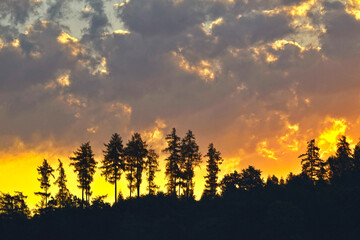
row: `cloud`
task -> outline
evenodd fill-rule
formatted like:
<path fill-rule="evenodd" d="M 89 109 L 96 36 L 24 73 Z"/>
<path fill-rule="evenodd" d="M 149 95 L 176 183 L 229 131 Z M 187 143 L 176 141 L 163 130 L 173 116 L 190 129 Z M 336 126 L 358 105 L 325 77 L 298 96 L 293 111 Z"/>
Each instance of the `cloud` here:
<path fill-rule="evenodd" d="M 252 164 L 263 169 L 265 173 L 285 174 L 289 169 L 298 171 L 300 165 L 297 157 L 304 148 L 307 140 L 320 137 L 329 126 L 323 122 L 327 119 L 345 119 L 347 126 L 346 131 L 356 135 L 357 110 L 360 106 L 358 58 L 360 27 L 355 15 L 342 3 L 318 2 L 313 6 L 312 1 L 266 0 L 249 1 L 131 0 L 114 6 L 112 1 L 71 1 L 72 10 L 81 17 L 67 26 L 63 26 L 65 9 L 69 7 L 70 2 L 51 1 L 46 3 L 45 12 L 39 11 L 39 19 L 32 18 L 31 14 L 37 5 L 32 1 L 34 8 L 26 10 L 22 18 L 10 17 L 12 24 L 0 26 L 0 113 L 1 135 L 30 148 L 45 142 L 52 142 L 71 150 L 82 142 L 90 140 L 97 154 L 101 155 L 103 144 L 115 132 L 119 132 L 125 141 L 135 131 L 141 132 L 155 148 L 160 149 L 164 143 L 159 139 L 175 127 L 182 136 L 189 129 L 193 129 L 203 152 L 211 141 L 229 162 L 224 161 L 224 168 L 228 170 L 230 165 L 239 168 Z M 117 10 L 117 19 L 112 18 L 108 10 Z M 14 1 L 12 6 L 23 5 L 26 1 Z M 1 142 L 0 149 L 8 149 L 5 143 Z M 125 27 L 119 30 L 112 27 L 120 25 Z M 3 7 L 9 9 L 10 5 L 6 2 Z"/>
<path fill-rule="evenodd" d="M 0 4 L 0 13 L 3 19 L 4 18 L 9 16 L 9 17 L 11 21 L 12 22 L 17 25 L 18 24 L 24 24 L 29 18 L 31 14 L 36 13 L 36 11 L 41 4 L 41 0 L 15 0 L 17 1 L 9 0 L 2 0 Z"/>
<path fill-rule="evenodd" d="M 190 27 L 199 24 L 205 20 L 205 8 L 207 7 L 204 1 L 198 1 L 184 0 L 180 1 L 170 0 L 150 0 L 146 1 L 138 0 L 133 0 L 128 2 L 123 6 L 118 8 L 120 18 L 129 29 L 130 31 L 134 31 L 146 35 L 158 35 L 156 34 L 167 35 L 178 34 Z"/>
<path fill-rule="evenodd" d="M 72 0 L 55 0 L 50 2 L 48 2 L 48 6 L 46 11 L 47 17 L 47 19 L 52 21 L 56 21 L 60 20 L 64 18 L 66 14 L 68 14 L 71 10 L 68 4 L 72 2 Z"/>

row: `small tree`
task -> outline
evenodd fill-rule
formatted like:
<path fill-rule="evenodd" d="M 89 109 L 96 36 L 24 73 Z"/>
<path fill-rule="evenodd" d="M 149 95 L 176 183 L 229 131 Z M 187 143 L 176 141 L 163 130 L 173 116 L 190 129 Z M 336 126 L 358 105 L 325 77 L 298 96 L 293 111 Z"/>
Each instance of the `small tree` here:
<path fill-rule="evenodd" d="M 159 171 L 159 166 L 158 157 L 159 157 L 153 149 L 150 149 L 148 152 L 146 164 L 147 169 L 147 173 L 148 187 L 147 186 L 148 194 L 150 195 L 154 195 L 159 186 L 156 185 L 154 180 L 155 178 L 155 173 Z"/>
<path fill-rule="evenodd" d="M 47 206 L 48 201 L 47 200 L 50 195 L 50 193 L 48 193 L 48 189 L 50 188 L 50 179 L 51 175 L 53 177 L 55 176 L 52 174 L 54 170 L 48 163 L 46 159 L 45 158 L 42 164 L 42 165 L 37 168 L 38 174 L 40 175 L 40 179 L 39 177 L 38 180 L 40 183 L 40 188 L 45 192 L 37 192 L 34 194 L 42 196 L 43 200 L 42 201 L 42 206 L 44 201 L 45 203 L 45 209 Z"/>
<path fill-rule="evenodd" d="M 104 144 L 106 148 L 104 152 L 104 158 L 102 161 L 102 165 L 101 167 L 102 171 L 101 175 L 106 177 L 104 178 L 110 183 L 115 185 L 115 203 L 117 203 L 117 181 L 119 181 L 121 177 L 121 173 L 125 170 L 125 161 L 124 150 L 122 140 L 120 136 L 116 133 L 114 134 L 113 134 L 108 144 Z"/>
<path fill-rule="evenodd" d="M 95 161 L 93 153 L 89 142 L 86 143 L 82 144 L 78 150 L 74 152 L 75 157 L 69 157 L 72 161 L 70 165 L 75 167 L 74 168 L 74 172 L 77 173 L 78 177 L 78 181 L 79 185 L 78 186 L 82 191 L 82 202 L 84 202 L 84 192 L 85 194 L 85 200 L 88 206 L 89 202 L 89 200 L 91 193 L 91 189 L 90 184 L 92 183 L 93 179 L 93 175 L 95 174 L 95 170 L 97 162 Z"/>
<path fill-rule="evenodd" d="M 59 163 L 57 170 L 59 174 L 58 177 L 54 183 L 55 184 L 57 185 L 59 190 L 55 197 L 55 199 L 60 208 L 63 208 L 68 205 L 71 200 L 71 195 L 66 185 L 67 180 L 66 177 L 65 171 L 63 167 L 63 164 L 60 159 L 58 159 Z"/>
<path fill-rule="evenodd" d="M 240 188 L 247 191 L 250 191 L 261 188 L 264 186 L 264 182 L 261 177 L 261 170 L 257 169 L 256 170 L 253 166 L 249 166 L 247 169 L 243 169 L 241 173 L 241 177 Z"/>
<path fill-rule="evenodd" d="M 6 193 L 1 193 L 0 198 L 0 213 L 4 215 L 6 217 L 10 219 L 19 218 L 28 218 L 30 215 L 30 211 L 25 201 L 27 197 L 22 194 L 22 192 L 15 192 L 15 195 L 5 194 Z"/>
<path fill-rule="evenodd" d="M 204 197 L 214 198 L 215 197 L 217 193 L 218 181 L 218 173 L 220 172 L 219 165 L 222 164 L 223 160 L 221 156 L 220 157 L 220 152 L 215 149 L 213 145 L 213 143 L 211 143 L 208 148 L 208 153 L 204 156 L 208 158 L 207 163 L 207 175 L 205 176 L 206 182 L 204 193 Z"/>
<path fill-rule="evenodd" d="M 240 188 L 241 180 L 241 175 L 235 170 L 233 173 L 227 174 L 224 176 L 220 183 L 220 187 L 222 192 L 222 195 L 224 195 L 228 193 L 231 193 L 235 191 Z"/>

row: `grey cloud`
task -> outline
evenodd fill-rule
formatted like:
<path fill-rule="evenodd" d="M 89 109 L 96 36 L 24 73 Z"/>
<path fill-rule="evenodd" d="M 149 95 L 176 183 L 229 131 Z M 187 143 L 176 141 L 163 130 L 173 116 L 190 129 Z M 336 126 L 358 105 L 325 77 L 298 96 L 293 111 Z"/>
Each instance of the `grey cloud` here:
<path fill-rule="evenodd" d="M 63 18 L 64 18 L 65 14 L 71 11 L 71 10 L 69 7 L 69 3 L 73 1 L 71 0 L 55 0 L 53 1 L 48 1 L 47 16 L 48 19 L 53 21 L 57 21 Z"/>
<path fill-rule="evenodd" d="M 345 10 L 344 6 L 339 3 L 335 3 L 331 4 L 326 4 L 326 13 L 324 17 L 324 24 L 326 29 L 326 33 L 321 36 L 321 41 L 323 50 L 326 55 L 333 57 L 347 58 L 348 57 L 357 57 L 359 53 L 360 49 L 359 43 L 360 39 L 360 22 L 356 20 L 354 16 L 348 14 Z"/>
<path fill-rule="evenodd" d="M 213 30 L 213 34 L 219 37 L 221 42 L 222 42 L 226 45 L 230 45 L 236 47 L 243 48 L 248 46 L 270 42 L 283 37 L 295 31 L 290 26 L 290 19 L 284 15 L 267 16 L 262 14 L 258 14 L 253 16 L 242 17 L 238 19 L 234 17 L 225 19 L 225 24 L 216 25 Z"/>
<path fill-rule="evenodd" d="M 40 2 L 37 2 L 33 0 L 15 0 L 17 1 L 9 0 L 2 0 L 0 3 L 0 13 L 3 18 L 9 16 L 11 21 L 16 24 L 24 24 L 26 20 L 30 17 L 31 14 L 36 13 L 37 8 L 40 6 Z"/>
<path fill-rule="evenodd" d="M 83 37 L 85 41 L 88 40 L 92 40 L 97 39 L 102 36 L 103 33 L 106 32 L 106 27 L 110 26 L 112 24 L 110 24 L 107 16 L 104 10 L 104 2 L 101 0 L 86 0 L 85 2 L 92 8 L 88 11 L 83 10 L 82 14 L 82 18 L 88 20 L 89 20 L 89 27 L 83 30 L 86 32 Z"/>
<path fill-rule="evenodd" d="M 149 0 L 145 1 L 139 0 L 132 0 L 119 10 L 119 16 L 128 28 L 133 31 L 146 35 L 154 35 L 159 34 L 163 35 L 176 34 L 186 30 L 187 28 L 205 21 L 205 10 L 206 6 L 203 1 L 196 1 L 186 0 L 177 2 L 170 0 Z"/>
<path fill-rule="evenodd" d="M 289 37 L 298 30 L 291 27 L 291 16 L 281 14 L 270 16 L 251 10 L 272 7 L 278 4 L 298 4 L 302 1 L 237 1 L 233 4 L 217 1 L 179 1 L 176 5 L 173 1 L 157 0 L 132 0 L 121 9 L 120 18 L 129 29 L 129 34 L 108 33 L 109 19 L 104 10 L 106 1 L 85 1 L 93 9 L 89 11 L 81 10 L 82 16 L 89 24 L 78 43 L 59 44 L 57 37 L 66 28 L 56 22 L 62 11 L 61 4 L 55 5 L 48 23 L 38 21 L 33 23 L 26 34 L 18 34 L 9 28 L 0 35 L 10 43 L 15 35 L 20 41 L 20 47 L 6 46 L 0 49 L 0 121 L 3 127 L 0 135 L 19 136 L 27 142 L 37 139 L 50 139 L 55 135 L 57 143 L 66 145 L 91 140 L 99 150 L 111 134 L 118 130 L 126 139 L 131 130 L 141 131 L 152 126 L 157 118 L 164 119 L 169 128 L 177 127 L 180 133 L 192 128 L 203 146 L 212 140 L 227 155 L 237 155 L 240 148 L 248 154 L 256 151 L 257 144 L 265 139 L 280 137 L 286 133 L 288 123 L 304 125 L 304 132 L 312 126 L 309 119 L 322 119 L 331 112 L 336 116 L 349 116 L 354 119 L 355 112 L 340 106 L 353 102 L 354 109 L 360 106 L 351 99 L 360 87 L 357 77 L 360 73 L 357 67 L 359 23 L 339 7 L 326 5 L 326 14 L 316 19 L 320 23 L 324 23 L 328 31 L 321 36 L 322 50 L 303 48 L 290 43 L 276 49 L 271 46 L 272 42 Z M 197 68 L 203 63 L 210 71 L 215 64 L 217 69 L 211 81 L 205 82 Z M 52 85 L 46 89 L 47 84 L 65 72 L 69 73 L 70 86 Z M 214 20 L 221 16 L 224 22 L 205 32 L 201 24 Z M 107 73 L 96 73 L 102 58 L 106 59 Z M 121 110 L 121 105 L 133 108 L 131 114 Z M 276 60 L 268 62 L 266 53 L 273 54 Z M 75 46 L 84 49 L 75 55 L 73 51 Z M 304 98 L 309 98 L 309 103 L 304 102 Z M 340 109 L 335 112 L 332 107 Z M 114 111 L 113 105 L 119 108 Z"/>

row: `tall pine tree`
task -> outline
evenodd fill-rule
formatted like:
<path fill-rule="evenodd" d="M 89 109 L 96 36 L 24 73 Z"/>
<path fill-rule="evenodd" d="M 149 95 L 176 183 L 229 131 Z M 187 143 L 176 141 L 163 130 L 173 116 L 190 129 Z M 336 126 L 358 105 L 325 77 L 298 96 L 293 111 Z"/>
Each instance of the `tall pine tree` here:
<path fill-rule="evenodd" d="M 194 184 L 193 180 L 194 176 L 194 169 L 195 167 L 200 165 L 201 161 L 201 154 L 199 151 L 199 147 L 195 141 L 195 137 L 191 130 L 189 130 L 185 137 L 182 140 L 181 145 L 181 149 L 182 167 L 181 165 L 182 172 L 182 176 L 184 183 L 184 193 L 185 197 L 189 198 L 193 196 Z"/>
<path fill-rule="evenodd" d="M 223 161 L 223 160 L 219 151 L 218 151 L 214 148 L 213 143 L 211 143 L 208 148 L 208 153 L 204 156 L 208 158 L 207 163 L 207 168 L 206 166 L 207 171 L 207 175 L 205 176 L 206 182 L 204 191 L 203 196 L 209 198 L 213 198 L 215 197 L 217 193 L 218 183 L 218 173 L 220 172 L 219 165 L 221 165 Z"/>
<path fill-rule="evenodd" d="M 147 172 L 147 178 L 148 184 L 147 188 L 149 196 L 150 195 L 155 195 L 156 191 L 156 190 L 160 187 L 155 184 L 155 176 L 156 172 L 161 171 L 159 170 L 159 166 L 158 157 L 159 157 L 153 149 L 150 149 L 148 152 L 146 164 Z"/>
<path fill-rule="evenodd" d="M 333 181 L 337 181 L 342 178 L 353 170 L 354 170 L 354 160 L 351 151 L 349 143 L 347 141 L 346 136 L 342 136 L 338 139 L 337 146 L 337 150 L 335 156 L 331 157 L 329 157 L 328 162 L 331 172 L 331 180 Z"/>
<path fill-rule="evenodd" d="M 71 199 L 71 196 L 69 191 L 66 185 L 67 180 L 66 177 L 65 171 L 63 167 L 63 164 L 59 158 L 59 165 L 57 169 L 57 170 L 59 174 L 57 179 L 56 179 L 55 183 L 58 187 L 58 192 L 55 197 L 57 203 L 60 208 L 63 208 L 70 204 L 69 203 Z"/>
<path fill-rule="evenodd" d="M 130 197 L 134 186 L 137 190 L 137 196 L 140 197 L 140 188 L 142 180 L 142 173 L 145 163 L 145 157 L 147 156 L 148 152 L 146 148 L 147 146 L 146 142 L 141 139 L 141 135 L 139 133 L 135 133 L 127 144 L 125 149 L 126 159 L 127 163 L 126 164 L 128 173 L 127 174 L 127 180 L 129 181 Z"/>
<path fill-rule="evenodd" d="M 177 136 L 175 127 L 173 128 L 171 133 L 166 136 L 167 145 L 169 146 L 162 151 L 169 154 L 169 156 L 165 159 L 166 163 L 166 168 L 165 172 L 166 176 L 168 179 L 168 181 L 166 185 L 168 194 L 172 195 L 176 195 L 176 186 L 179 185 L 179 190 L 181 185 L 176 182 L 180 180 L 180 170 L 179 166 L 181 165 L 180 162 L 181 158 L 180 153 L 181 149 L 180 148 L 180 138 Z"/>
<path fill-rule="evenodd" d="M 324 163 L 320 158 L 320 152 L 319 154 L 320 149 L 315 145 L 315 139 L 311 139 L 307 144 L 307 149 L 306 153 L 300 155 L 299 158 L 303 158 L 301 159 L 302 169 L 302 173 L 309 177 L 311 179 L 314 184 L 317 180 L 324 179 Z"/>
<path fill-rule="evenodd" d="M 106 148 L 104 152 L 104 158 L 102 161 L 102 165 L 101 167 L 102 171 L 101 175 L 106 177 L 104 178 L 110 183 L 115 185 L 115 203 L 117 203 L 117 181 L 119 181 L 121 177 L 121 173 L 125 170 L 125 161 L 124 150 L 122 140 L 120 136 L 116 133 L 114 134 L 113 134 L 108 144 L 104 144 Z"/>
<path fill-rule="evenodd" d="M 42 164 L 42 165 L 37 168 L 38 174 L 40 175 L 40 179 L 39 177 L 38 180 L 40 183 L 40 188 L 45 192 L 37 192 L 34 194 L 42 196 L 43 200 L 41 205 L 43 205 L 43 201 L 45 204 L 45 208 L 47 208 L 47 204 L 48 202 L 47 200 L 50 195 L 50 193 L 48 193 L 48 189 L 50 188 L 50 179 L 51 175 L 53 177 L 55 176 L 53 174 L 54 170 L 48 163 L 46 159 L 45 158 Z"/>
<path fill-rule="evenodd" d="M 88 205 L 89 202 L 91 193 L 91 189 L 90 184 L 92 183 L 94 174 L 95 174 L 95 170 L 97 162 L 95 161 L 93 152 L 90 145 L 90 142 L 88 142 L 83 144 L 74 153 L 75 156 L 70 158 L 72 161 L 70 165 L 75 167 L 74 168 L 74 172 L 77 173 L 79 186 L 78 184 L 78 186 L 82 191 L 82 204 L 84 201 L 84 193 L 85 195 L 85 200 Z"/>

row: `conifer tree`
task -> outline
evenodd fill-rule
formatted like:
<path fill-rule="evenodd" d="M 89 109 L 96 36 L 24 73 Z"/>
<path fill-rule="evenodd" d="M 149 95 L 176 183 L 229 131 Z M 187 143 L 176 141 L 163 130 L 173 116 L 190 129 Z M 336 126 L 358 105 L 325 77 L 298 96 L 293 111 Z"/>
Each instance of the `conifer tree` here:
<path fill-rule="evenodd" d="M 247 191 L 250 191 L 262 188 L 264 185 L 264 183 L 261 177 L 261 170 L 259 169 L 254 169 L 256 168 L 252 166 L 248 166 L 248 168 L 241 170 L 243 171 L 239 174 L 241 175 L 240 188 Z"/>
<path fill-rule="evenodd" d="M 90 144 L 90 142 L 88 142 L 83 144 L 74 153 L 74 157 L 69 157 L 72 161 L 70 165 L 75 167 L 74 168 L 74 172 L 77 173 L 79 186 L 78 184 L 78 186 L 82 191 L 82 204 L 84 201 L 84 192 L 85 194 L 85 200 L 87 204 L 89 204 L 89 200 L 91 193 L 91 189 L 90 184 L 92 183 L 93 179 L 93 175 L 95 174 L 95 170 L 97 162 L 95 161 L 93 152 L 92 151 Z"/>
<path fill-rule="evenodd" d="M 110 183 L 115 185 L 115 203 L 117 203 L 117 181 L 119 181 L 121 177 L 121 173 L 125 170 L 125 161 L 124 150 L 122 140 L 120 136 L 116 133 L 114 134 L 113 134 L 108 144 L 104 144 L 106 148 L 104 152 L 104 158 L 102 161 L 102 165 L 101 167 L 102 171 L 101 175 L 106 177 L 104 178 Z"/>
<path fill-rule="evenodd" d="M 176 134 L 176 130 L 177 129 L 173 128 L 171 133 L 166 136 L 167 145 L 169 146 L 162 151 L 169 154 L 169 156 L 165 159 L 166 163 L 166 168 L 165 172 L 166 176 L 168 179 L 168 181 L 166 185 L 168 194 L 172 195 L 176 195 L 176 186 L 179 185 L 179 190 L 180 188 L 180 184 L 176 182 L 180 180 L 180 170 L 179 166 L 181 165 L 180 162 L 181 158 L 180 153 L 181 149 L 180 148 L 180 139 Z"/>
<path fill-rule="evenodd" d="M 58 159 L 59 163 L 57 170 L 59 174 L 54 184 L 56 184 L 57 185 L 59 190 L 55 197 L 57 204 L 61 207 L 59 208 L 63 208 L 68 205 L 70 200 L 71 200 L 71 196 L 69 191 L 66 185 L 67 180 L 66 177 L 65 171 L 63 167 L 63 164 L 60 159 Z"/>
<path fill-rule="evenodd" d="M 135 133 L 132 138 L 127 144 L 125 151 L 127 164 L 127 180 L 129 181 L 130 197 L 134 186 L 137 188 L 137 196 L 140 197 L 140 188 L 142 180 L 142 172 L 144 167 L 145 161 L 145 157 L 147 156 L 148 152 L 146 148 L 147 146 L 146 142 L 141 139 L 141 135 L 139 133 Z"/>
<path fill-rule="evenodd" d="M 241 182 L 241 176 L 236 170 L 232 173 L 226 174 L 223 178 L 220 183 L 220 187 L 221 189 L 222 195 L 225 195 L 227 193 L 231 193 L 235 191 L 240 188 Z"/>
<path fill-rule="evenodd" d="M 354 167 L 357 172 L 360 172 L 360 141 L 359 141 L 354 148 L 353 158 L 354 162 Z"/>
<path fill-rule="evenodd" d="M 156 172 L 161 171 L 157 168 L 159 168 L 158 156 L 159 157 L 153 149 L 150 149 L 148 152 L 146 164 L 147 170 L 147 176 L 148 184 L 147 188 L 149 196 L 150 195 L 154 195 L 159 186 L 156 185 L 154 179 L 155 181 L 155 176 Z"/>
<path fill-rule="evenodd" d="M 181 149 L 182 167 L 181 165 L 182 173 L 182 177 L 184 181 L 184 189 L 185 197 L 189 198 L 193 196 L 194 182 L 193 184 L 194 172 L 194 168 L 200 164 L 201 162 L 201 154 L 199 151 L 199 147 L 195 141 L 195 137 L 191 130 L 189 130 L 185 137 L 182 140 L 181 145 Z"/>
<path fill-rule="evenodd" d="M 47 206 L 48 201 L 47 200 L 50 195 L 50 193 L 48 193 L 48 189 L 50 188 L 50 178 L 51 176 L 54 177 L 53 173 L 54 169 L 49 165 L 46 159 L 45 158 L 42 164 L 42 165 L 37 168 L 38 174 L 40 175 L 40 179 L 39 177 L 38 180 L 40 183 L 40 188 L 45 192 L 36 192 L 35 194 L 43 197 L 43 202 L 45 202 L 45 209 Z"/>
<path fill-rule="evenodd" d="M 342 136 L 338 139 L 337 146 L 337 150 L 335 156 L 331 157 L 329 157 L 328 162 L 331 172 L 331 178 L 336 181 L 343 176 L 353 170 L 354 170 L 354 162 L 349 143 L 347 141 L 346 136 Z"/>
<path fill-rule="evenodd" d="M 323 162 L 320 158 L 320 154 L 319 153 L 320 149 L 315 145 L 315 139 L 311 139 L 307 144 L 307 152 L 305 153 L 300 155 L 299 158 L 303 158 L 301 159 L 302 169 L 302 173 L 308 176 L 312 181 L 314 183 L 318 180 L 323 178 L 324 163 Z"/>
<path fill-rule="evenodd" d="M 28 196 L 24 196 L 22 192 L 15 192 L 14 196 L 10 194 L 1 193 L 0 198 L 0 215 L 2 215 L 6 217 L 7 218 L 11 219 L 20 217 L 21 218 L 28 218 L 30 215 L 30 211 L 25 201 L 26 197 Z"/>
<path fill-rule="evenodd" d="M 213 145 L 213 143 L 211 143 L 208 148 L 208 153 L 204 156 L 208 158 L 207 163 L 207 168 L 206 166 L 207 171 L 207 175 L 205 176 L 206 182 L 204 193 L 204 197 L 213 198 L 215 197 L 217 193 L 218 181 L 218 173 L 220 172 L 219 165 L 222 164 L 223 160 L 221 156 L 220 157 L 220 152 L 215 149 Z"/>

